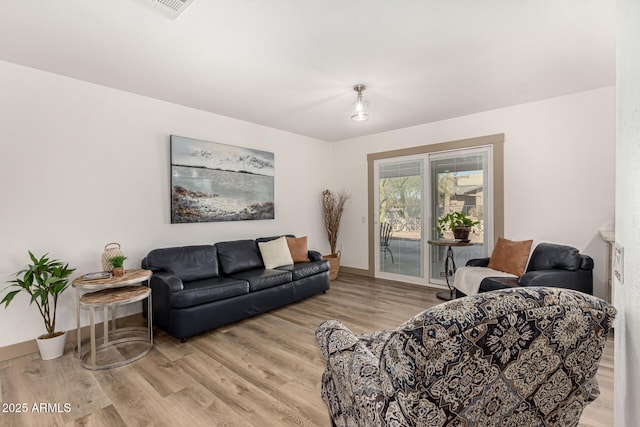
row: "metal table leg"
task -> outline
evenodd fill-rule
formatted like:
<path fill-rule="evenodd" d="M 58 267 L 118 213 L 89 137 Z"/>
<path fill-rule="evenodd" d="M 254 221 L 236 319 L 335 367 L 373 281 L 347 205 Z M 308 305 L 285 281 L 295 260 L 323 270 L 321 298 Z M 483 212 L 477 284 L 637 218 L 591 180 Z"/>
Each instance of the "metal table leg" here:
<path fill-rule="evenodd" d="M 77 334 L 76 351 L 75 356 L 79 358 L 80 358 L 82 353 L 81 350 L 81 335 L 80 312 L 80 289 L 76 287 L 76 295 L 77 327 Z"/>
<path fill-rule="evenodd" d="M 440 299 L 446 300 L 447 301 L 455 299 L 455 289 L 453 286 L 455 276 L 455 272 L 456 268 L 453 253 L 452 247 L 448 245 L 445 261 L 445 277 L 447 286 L 450 290 L 446 291 L 437 292 L 436 296 Z"/>

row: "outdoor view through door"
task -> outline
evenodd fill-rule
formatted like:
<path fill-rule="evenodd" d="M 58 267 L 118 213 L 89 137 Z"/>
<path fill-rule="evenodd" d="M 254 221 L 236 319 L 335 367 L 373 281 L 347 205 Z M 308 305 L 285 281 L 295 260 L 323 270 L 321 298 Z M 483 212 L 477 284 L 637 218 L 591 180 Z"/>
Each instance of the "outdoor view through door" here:
<path fill-rule="evenodd" d="M 474 220 L 479 221 L 479 225 L 473 227 L 469 236 L 472 246 L 453 248 L 455 266 L 464 266 L 467 260 L 486 256 L 488 247 L 486 238 L 492 235 L 491 206 L 491 192 L 489 175 L 490 171 L 489 164 L 490 148 L 478 148 L 480 149 L 462 150 L 444 153 L 436 153 L 429 155 L 432 196 L 431 207 L 432 211 L 431 220 L 432 239 L 453 239 L 453 233 L 449 229 L 441 237 L 437 231 L 438 219 L 452 212 L 462 212 Z M 430 276 L 431 282 L 442 283 L 447 247 L 442 246 L 431 246 L 430 251 Z"/>
<path fill-rule="evenodd" d="M 422 236 L 423 202 L 423 159 L 396 161 L 379 165 L 378 195 L 379 203 L 379 244 L 380 248 L 379 271 L 396 275 L 416 277 L 423 277 L 423 240 Z"/>
<path fill-rule="evenodd" d="M 422 284 L 431 283 L 445 285 L 443 274 L 447 247 L 427 245 L 427 240 L 443 239 L 454 239 L 450 231 L 441 236 L 437 233 L 438 219 L 450 212 L 463 212 L 480 223 L 473 231 L 470 238 L 474 245 L 466 247 L 457 247 L 453 250 L 456 267 L 464 265 L 468 259 L 486 256 L 487 248 L 493 243 L 487 241 L 487 236 L 492 236 L 490 171 L 491 147 L 476 148 L 424 154 L 375 161 L 375 200 L 377 208 L 377 225 L 376 276 Z"/>

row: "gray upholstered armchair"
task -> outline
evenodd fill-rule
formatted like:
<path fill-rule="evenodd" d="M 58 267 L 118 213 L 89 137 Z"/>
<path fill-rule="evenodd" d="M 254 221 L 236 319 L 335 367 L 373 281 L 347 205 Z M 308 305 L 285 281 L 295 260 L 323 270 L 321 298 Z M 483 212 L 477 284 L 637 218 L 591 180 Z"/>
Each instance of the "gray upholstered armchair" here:
<path fill-rule="evenodd" d="M 572 290 L 530 287 L 499 290 L 463 298 L 441 304 L 415 316 L 396 329 L 356 336 L 337 320 L 326 321 L 317 328 L 316 339 L 327 362 L 322 381 L 322 395 L 335 426 L 510 426 L 577 425 L 584 407 L 600 395 L 595 375 L 616 310 L 603 300 Z"/>

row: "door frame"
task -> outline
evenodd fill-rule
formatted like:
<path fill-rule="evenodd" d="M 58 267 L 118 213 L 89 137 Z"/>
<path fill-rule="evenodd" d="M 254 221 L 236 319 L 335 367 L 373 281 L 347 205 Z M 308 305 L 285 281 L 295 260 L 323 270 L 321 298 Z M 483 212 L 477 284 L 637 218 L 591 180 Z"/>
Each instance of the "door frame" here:
<path fill-rule="evenodd" d="M 373 218 L 374 230 L 377 230 L 373 240 L 374 250 L 378 255 L 374 257 L 373 273 L 373 277 L 377 277 L 390 280 L 401 281 L 407 283 L 422 284 L 427 277 L 423 276 L 426 270 L 427 256 L 423 250 L 420 262 L 421 262 L 423 277 L 400 274 L 381 271 L 380 266 L 380 250 L 379 239 L 380 233 L 379 210 L 375 210 Z M 378 183 L 378 187 L 374 187 L 373 200 L 374 209 L 379 203 L 379 171 L 380 164 L 389 164 L 384 161 L 389 160 L 389 163 L 420 162 L 422 171 L 421 170 L 422 190 L 421 201 L 423 212 L 420 218 L 424 218 L 424 210 L 425 212 L 424 200 L 429 197 L 428 191 L 427 180 L 428 156 L 418 154 L 397 158 L 377 159 L 373 161 L 374 165 L 374 178 Z M 421 244 L 425 242 L 428 238 L 422 229 Z M 395 256 L 399 259 L 399 254 Z"/>
<path fill-rule="evenodd" d="M 375 153 L 367 154 L 368 171 L 368 277 L 375 277 L 375 241 L 376 237 L 375 208 L 375 184 L 374 180 L 375 172 L 375 160 L 385 159 L 437 152 L 471 148 L 492 145 L 493 185 L 493 242 L 497 241 L 498 236 L 504 236 L 504 133 L 445 142 Z"/>

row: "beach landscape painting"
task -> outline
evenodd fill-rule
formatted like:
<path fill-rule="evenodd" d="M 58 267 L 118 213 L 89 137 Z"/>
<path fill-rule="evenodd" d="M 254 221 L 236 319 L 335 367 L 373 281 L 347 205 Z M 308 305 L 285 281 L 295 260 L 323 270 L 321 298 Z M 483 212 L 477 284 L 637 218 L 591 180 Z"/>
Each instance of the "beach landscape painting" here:
<path fill-rule="evenodd" d="M 171 135 L 171 223 L 187 223 L 225 221 L 274 219 L 274 153 L 207 141 Z"/>

